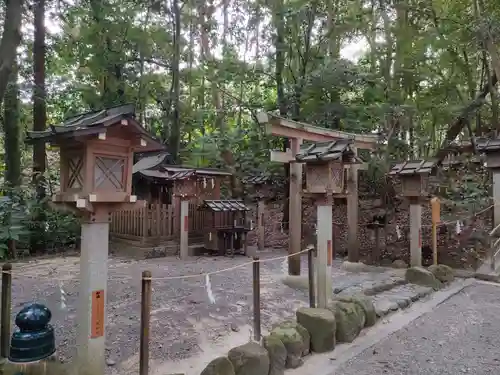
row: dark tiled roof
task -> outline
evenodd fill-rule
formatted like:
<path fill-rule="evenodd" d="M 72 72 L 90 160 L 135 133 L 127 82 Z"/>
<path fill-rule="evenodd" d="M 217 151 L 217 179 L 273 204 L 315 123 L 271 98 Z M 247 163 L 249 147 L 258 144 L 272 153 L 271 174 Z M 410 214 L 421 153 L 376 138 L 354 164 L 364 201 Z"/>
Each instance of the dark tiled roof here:
<path fill-rule="evenodd" d="M 423 160 L 418 160 L 414 161 L 409 161 L 397 164 L 393 166 L 389 173 L 391 175 L 406 175 L 421 174 L 425 173 L 428 174 L 432 173 L 435 168 L 437 164 L 434 160 L 427 161 Z"/>
<path fill-rule="evenodd" d="M 355 154 L 351 148 L 354 143 L 354 140 L 337 140 L 335 141 L 321 142 L 310 144 L 303 144 L 296 156 L 296 160 L 300 162 L 308 162 L 342 160 L 345 162 L 359 162 L 360 160 Z"/>
<path fill-rule="evenodd" d="M 172 174 L 171 174 L 169 178 L 172 180 L 180 180 L 190 178 L 197 175 L 195 170 L 185 170 L 183 171 L 179 171 Z"/>
<path fill-rule="evenodd" d="M 482 152 L 491 152 L 500 151 L 500 138 L 491 139 L 489 138 L 476 138 L 475 142 L 477 151 Z"/>
<path fill-rule="evenodd" d="M 133 128 L 136 132 L 142 135 L 152 143 L 154 143 L 156 149 L 160 149 L 164 148 L 160 141 L 147 132 L 140 124 L 135 121 L 135 106 L 130 104 L 81 114 L 68 118 L 61 124 L 55 126 L 51 124 L 48 129 L 43 131 L 32 131 L 28 132 L 28 140 L 32 141 L 37 140 L 52 141 L 84 135 L 94 135 L 99 133 L 105 128 L 116 124 L 123 119 L 127 119 L 131 120 Z"/>
<path fill-rule="evenodd" d="M 255 176 L 244 178 L 242 182 L 245 184 L 252 185 L 256 185 L 268 183 L 273 181 L 271 176 L 263 175 L 259 175 L 261 176 Z"/>
<path fill-rule="evenodd" d="M 202 205 L 198 208 L 201 210 L 205 209 L 206 210 L 210 210 L 216 212 L 241 212 L 251 210 L 240 200 L 204 200 Z"/>
<path fill-rule="evenodd" d="M 153 169 L 164 163 L 167 158 L 171 155 L 167 152 L 161 152 L 156 154 L 152 155 L 145 156 L 135 163 L 133 167 L 133 173 L 141 171 Z"/>

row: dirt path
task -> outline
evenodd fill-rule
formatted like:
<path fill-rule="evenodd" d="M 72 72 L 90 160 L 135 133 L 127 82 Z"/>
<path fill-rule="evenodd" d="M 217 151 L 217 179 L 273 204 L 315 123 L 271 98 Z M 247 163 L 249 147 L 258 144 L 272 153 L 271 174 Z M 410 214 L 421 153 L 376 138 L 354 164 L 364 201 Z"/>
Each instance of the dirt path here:
<path fill-rule="evenodd" d="M 217 355 L 224 353 L 232 346 L 247 342 L 251 334 L 252 304 L 252 267 L 249 265 L 238 269 L 210 276 L 211 288 L 216 301 L 214 305 L 209 301 L 204 278 L 161 280 L 153 281 L 153 306 L 151 325 L 152 336 L 150 345 L 152 373 L 160 375 L 168 368 L 167 374 L 181 370 L 189 375 L 200 373 L 198 368 Z M 135 261 L 113 258 L 109 260 L 107 347 L 107 359 L 116 365 L 108 367 L 110 373 L 125 375 L 137 373 L 138 363 L 140 306 L 140 279 L 142 270 L 150 270 L 155 278 L 210 272 L 249 262 L 249 258 L 244 257 L 226 258 L 218 257 L 214 258 L 200 257 L 185 262 L 175 258 L 166 258 Z M 52 310 L 59 354 L 67 362 L 76 354 L 75 337 L 77 323 L 76 310 L 78 293 L 79 257 L 68 257 L 35 261 L 14 266 L 13 295 L 13 313 L 17 312 L 24 304 L 35 301 L 44 303 Z M 281 281 L 286 268 L 281 259 L 261 264 L 261 277 L 262 324 L 264 329 L 270 328 L 273 324 L 293 316 L 298 307 L 307 305 L 308 297 L 306 292 L 292 289 L 283 285 Z M 384 280 L 394 276 L 391 272 L 353 274 L 340 270 L 340 261 L 335 263 L 332 282 L 337 286 L 360 285 Z M 278 250 L 260 253 L 260 259 L 266 259 L 287 254 Z M 61 305 L 60 284 L 65 292 L 65 306 Z M 194 357 L 187 369 L 185 359 Z M 307 262 L 304 257 L 303 264 L 305 275 Z"/>

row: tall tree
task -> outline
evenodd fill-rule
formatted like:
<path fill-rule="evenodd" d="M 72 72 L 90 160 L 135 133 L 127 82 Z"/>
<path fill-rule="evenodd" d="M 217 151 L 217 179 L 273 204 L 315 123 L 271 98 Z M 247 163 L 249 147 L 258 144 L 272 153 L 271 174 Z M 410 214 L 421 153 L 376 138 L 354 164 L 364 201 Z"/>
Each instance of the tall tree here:
<path fill-rule="evenodd" d="M 11 188 L 19 187 L 21 180 L 21 146 L 20 142 L 19 105 L 19 93 L 17 67 L 17 63 L 14 62 L 4 99 L 4 108 L 3 123 L 4 137 L 5 159 L 6 168 L 5 179 Z"/>
<path fill-rule="evenodd" d="M 24 1 L 20 0 L 5 0 L 5 6 L 6 6 L 2 37 L 0 41 L 0 102 L 2 101 L 9 81 L 9 76 L 12 71 L 17 52 L 17 48 L 21 41 L 21 29 L 22 9 Z"/>
<path fill-rule="evenodd" d="M 33 56 L 33 73 L 34 77 L 33 100 L 33 131 L 43 131 L 46 127 L 46 99 L 45 76 L 46 51 L 45 40 L 46 35 L 45 22 L 45 0 L 36 0 L 34 10 L 34 33 Z M 46 168 L 46 150 L 44 142 L 36 142 L 33 146 L 33 176 L 37 189 L 37 198 L 40 203 L 45 197 L 45 186 L 44 175 Z M 31 249 L 32 253 L 38 253 L 43 250 L 43 243 L 38 236 L 32 236 Z M 40 233 L 42 233 L 44 218 L 43 210 L 39 210 L 37 214 L 36 220 L 39 224 Z"/>

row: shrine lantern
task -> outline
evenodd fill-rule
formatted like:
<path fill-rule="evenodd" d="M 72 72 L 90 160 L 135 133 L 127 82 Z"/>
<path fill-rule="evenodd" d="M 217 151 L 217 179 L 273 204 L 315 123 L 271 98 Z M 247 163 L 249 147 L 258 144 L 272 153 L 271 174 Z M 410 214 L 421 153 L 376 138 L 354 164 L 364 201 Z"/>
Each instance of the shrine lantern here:
<path fill-rule="evenodd" d="M 151 136 L 135 119 L 134 105 L 125 105 L 80 115 L 66 120 L 63 124 L 56 126 L 51 126 L 46 131 L 28 132 L 28 139 L 33 143 L 39 141 L 48 142 L 60 148 L 60 191 L 53 196 L 53 201 L 59 203 L 66 203 L 75 202 L 78 208 L 85 208 L 87 204 L 102 203 L 134 203 L 138 199 L 131 194 L 132 190 L 132 178 L 133 156 L 135 151 L 150 151 L 164 149 L 163 145 Z"/>
<path fill-rule="evenodd" d="M 356 163 L 360 162 L 352 148 L 353 140 L 337 140 L 306 145 L 302 145 L 299 152 L 296 156 L 296 161 L 306 163 L 305 174 L 306 172 L 306 192 L 310 194 L 343 194 L 345 191 L 345 180 L 344 165 Z"/>
<path fill-rule="evenodd" d="M 389 175 L 397 176 L 400 179 L 402 188 L 402 195 L 411 198 L 427 197 L 431 194 L 430 189 L 429 179 L 431 175 L 435 174 L 437 163 L 434 161 L 416 160 L 418 161 L 409 161 L 397 164 L 393 167 L 389 173 Z"/>

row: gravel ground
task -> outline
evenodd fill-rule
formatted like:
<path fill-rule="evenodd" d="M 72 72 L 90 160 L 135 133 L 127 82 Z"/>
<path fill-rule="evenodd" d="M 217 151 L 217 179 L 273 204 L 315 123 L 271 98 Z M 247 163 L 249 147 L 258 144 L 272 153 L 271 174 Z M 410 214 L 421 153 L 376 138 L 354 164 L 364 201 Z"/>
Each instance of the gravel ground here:
<path fill-rule="evenodd" d="M 389 375 L 418 374 L 427 375 L 431 374 L 442 375 L 472 374 L 476 375 L 489 374 L 499 374 L 500 358 L 497 351 L 500 346 L 500 286 L 481 284 L 473 284 L 440 305 L 432 312 L 421 317 L 399 331 L 347 362 L 335 371 L 333 375 Z"/>
<path fill-rule="evenodd" d="M 224 353 L 227 345 L 248 341 L 251 334 L 252 306 L 252 265 L 211 276 L 210 282 L 217 303 L 211 304 L 206 291 L 204 278 L 196 278 L 153 281 L 153 297 L 150 352 L 152 367 L 209 353 L 217 352 L 214 346 L 221 345 L 220 354 Z M 175 258 L 163 258 L 138 261 L 114 258 L 109 259 L 107 347 L 107 356 L 110 365 L 109 372 L 117 371 L 121 374 L 136 373 L 139 344 L 140 296 L 140 279 L 142 270 L 150 270 L 155 278 L 210 272 L 249 262 L 249 258 L 239 256 L 232 259 L 225 257 L 201 257 L 186 261 Z M 58 351 L 61 358 L 68 362 L 75 354 L 76 308 L 78 293 L 79 257 L 66 257 L 40 260 L 14 265 L 13 294 L 13 313 L 17 313 L 24 304 L 35 301 L 45 303 L 53 312 L 52 323 L 56 329 Z M 261 264 L 261 286 L 262 322 L 264 330 L 275 323 L 292 316 L 298 307 L 307 305 L 308 297 L 306 292 L 286 287 L 280 280 L 286 271 L 286 264 L 280 259 Z M 345 289 L 385 281 L 394 277 L 393 271 L 355 274 L 340 270 L 341 260 L 334 262 L 333 285 Z M 283 249 L 259 253 L 261 260 L 287 254 Z M 66 294 L 64 307 L 61 303 L 60 284 Z M 303 257 L 303 274 L 307 275 L 307 258 Z"/>

